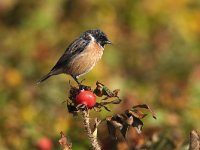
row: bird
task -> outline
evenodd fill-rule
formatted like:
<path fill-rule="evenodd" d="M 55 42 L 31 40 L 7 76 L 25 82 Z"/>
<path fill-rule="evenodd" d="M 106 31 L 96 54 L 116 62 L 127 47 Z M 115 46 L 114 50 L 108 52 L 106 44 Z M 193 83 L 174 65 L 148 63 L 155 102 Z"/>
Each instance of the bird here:
<path fill-rule="evenodd" d="M 42 77 L 37 83 L 38 84 L 39 84 L 47 79 L 52 76 L 62 74 L 67 74 L 71 76 L 77 83 L 78 85 L 82 85 L 81 84 L 78 80 L 79 77 L 86 74 L 87 73 L 92 69 L 101 58 L 106 44 L 111 44 L 111 41 L 110 41 L 105 33 L 99 29 L 92 29 L 84 32 L 70 44 L 69 45 L 64 52 L 52 69 L 51 69 L 49 73 Z"/>

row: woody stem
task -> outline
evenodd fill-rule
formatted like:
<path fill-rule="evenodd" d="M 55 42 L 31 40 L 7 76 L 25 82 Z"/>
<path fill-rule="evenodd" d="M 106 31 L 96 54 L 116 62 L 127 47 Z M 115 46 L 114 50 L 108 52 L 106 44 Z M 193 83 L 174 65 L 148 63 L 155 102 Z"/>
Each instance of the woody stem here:
<path fill-rule="evenodd" d="M 89 112 L 90 111 L 84 111 L 86 110 L 82 111 L 83 121 L 84 127 L 88 137 L 92 146 L 92 149 L 95 150 L 101 150 L 101 148 L 98 142 L 97 137 L 97 136 L 92 134 L 92 131 L 90 127 Z"/>

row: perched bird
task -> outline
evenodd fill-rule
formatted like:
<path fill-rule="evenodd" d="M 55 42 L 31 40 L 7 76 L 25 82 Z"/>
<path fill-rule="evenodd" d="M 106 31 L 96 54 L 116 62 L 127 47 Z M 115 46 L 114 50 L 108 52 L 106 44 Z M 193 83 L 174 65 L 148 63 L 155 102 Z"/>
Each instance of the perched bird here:
<path fill-rule="evenodd" d="M 64 53 L 57 62 L 56 64 L 47 75 L 43 76 L 38 82 L 38 84 L 42 82 L 52 76 L 64 73 L 72 76 L 76 82 L 80 85 L 80 83 L 77 78 L 85 74 L 91 70 L 101 58 L 103 54 L 104 48 L 106 44 L 111 44 L 111 43 L 108 39 L 105 33 L 98 29 L 94 29 L 92 30 L 88 30 L 83 33 L 76 39 L 70 44 Z"/>

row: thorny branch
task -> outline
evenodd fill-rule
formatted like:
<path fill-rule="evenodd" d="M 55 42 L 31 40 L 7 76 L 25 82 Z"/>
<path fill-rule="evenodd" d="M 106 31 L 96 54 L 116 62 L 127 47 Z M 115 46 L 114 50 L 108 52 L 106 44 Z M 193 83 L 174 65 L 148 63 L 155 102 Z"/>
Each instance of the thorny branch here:
<path fill-rule="evenodd" d="M 92 149 L 95 150 L 101 150 L 101 148 L 98 142 L 97 138 L 97 134 L 96 131 L 97 133 L 97 128 L 98 124 L 96 122 L 96 126 L 93 133 L 90 127 L 89 112 L 90 111 L 85 110 L 83 111 L 82 112 L 83 122 L 85 130 L 90 141 L 92 145 Z"/>

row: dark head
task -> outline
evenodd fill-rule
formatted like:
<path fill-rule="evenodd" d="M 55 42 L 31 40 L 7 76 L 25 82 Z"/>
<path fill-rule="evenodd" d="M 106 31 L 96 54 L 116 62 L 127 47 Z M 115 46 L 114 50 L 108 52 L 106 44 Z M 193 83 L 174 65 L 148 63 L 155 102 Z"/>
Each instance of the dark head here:
<path fill-rule="evenodd" d="M 95 30 L 89 30 L 84 33 L 88 33 L 92 35 L 99 44 L 103 47 L 107 44 L 111 44 L 111 41 L 109 41 L 105 33 L 98 29 L 93 29 Z"/>

